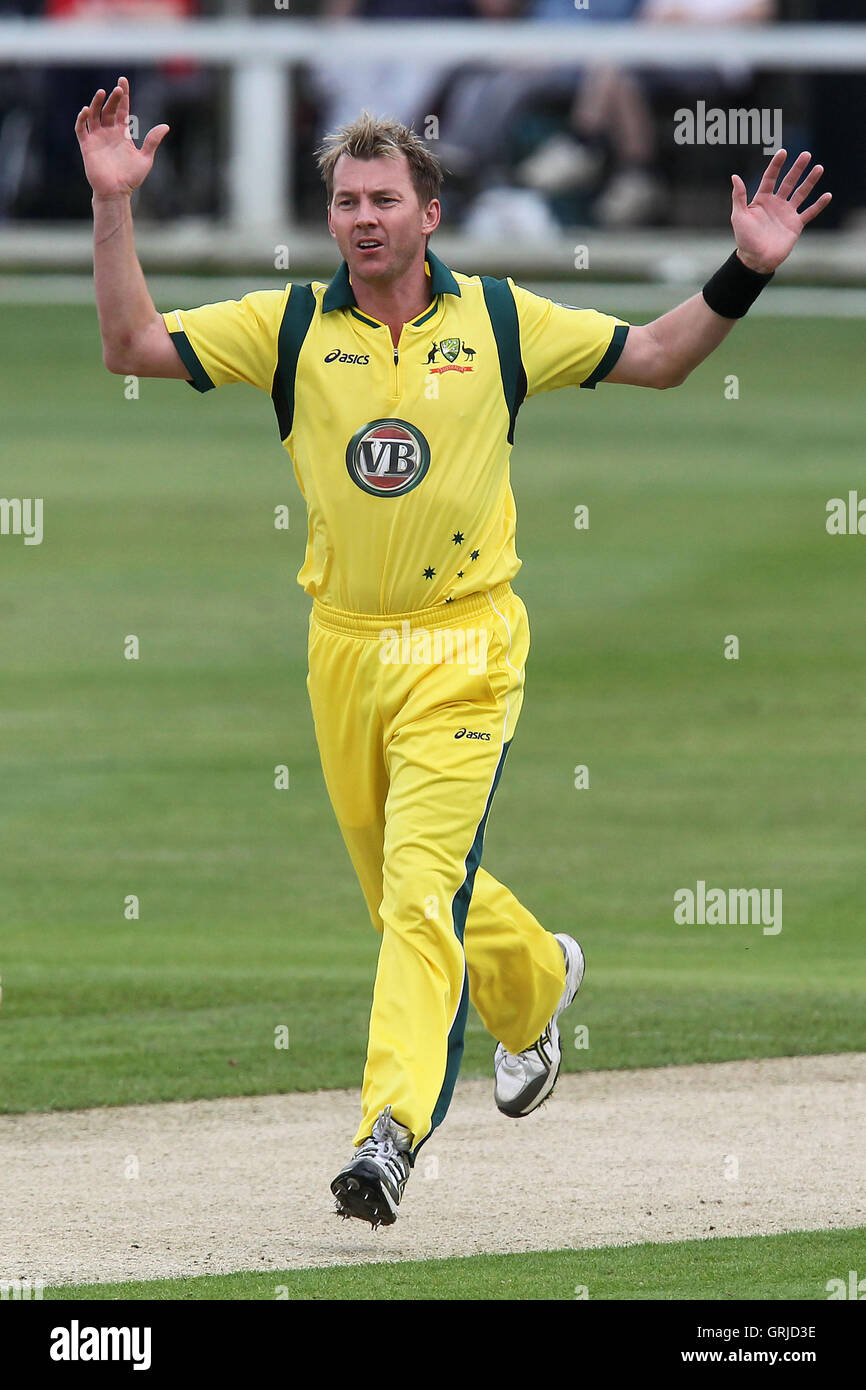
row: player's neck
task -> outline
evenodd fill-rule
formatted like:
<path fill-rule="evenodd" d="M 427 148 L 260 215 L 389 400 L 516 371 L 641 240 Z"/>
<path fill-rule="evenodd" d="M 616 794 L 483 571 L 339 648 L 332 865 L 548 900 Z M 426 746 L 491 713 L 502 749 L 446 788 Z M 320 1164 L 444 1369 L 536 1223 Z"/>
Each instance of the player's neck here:
<path fill-rule="evenodd" d="M 361 311 L 387 325 L 391 331 L 392 341 L 397 344 L 404 323 L 419 317 L 432 301 L 431 283 L 426 271 L 426 261 L 422 259 L 400 277 L 392 281 L 366 281 L 356 276 L 352 276 L 352 287 L 358 307 Z"/>

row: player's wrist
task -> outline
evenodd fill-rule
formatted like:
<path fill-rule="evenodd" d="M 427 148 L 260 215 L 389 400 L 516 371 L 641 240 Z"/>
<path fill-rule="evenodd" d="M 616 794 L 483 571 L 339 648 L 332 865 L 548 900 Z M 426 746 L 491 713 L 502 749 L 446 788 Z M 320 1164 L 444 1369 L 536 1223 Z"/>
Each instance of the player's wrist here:
<path fill-rule="evenodd" d="M 737 246 L 735 254 L 737 258 L 745 267 L 758 274 L 764 275 L 768 277 L 774 273 L 776 267 L 768 264 L 752 253 L 746 252 Z"/>
<path fill-rule="evenodd" d="M 111 192 L 99 192 L 93 191 L 91 200 L 93 205 L 106 205 L 128 203 L 131 198 L 131 190 L 120 190 Z"/>
<path fill-rule="evenodd" d="M 739 252 L 735 250 L 728 259 L 705 284 L 702 291 L 703 297 L 709 308 L 722 317 L 735 320 L 744 316 L 773 275 L 774 270 L 766 271 L 754 269 L 746 264 L 740 257 Z"/>

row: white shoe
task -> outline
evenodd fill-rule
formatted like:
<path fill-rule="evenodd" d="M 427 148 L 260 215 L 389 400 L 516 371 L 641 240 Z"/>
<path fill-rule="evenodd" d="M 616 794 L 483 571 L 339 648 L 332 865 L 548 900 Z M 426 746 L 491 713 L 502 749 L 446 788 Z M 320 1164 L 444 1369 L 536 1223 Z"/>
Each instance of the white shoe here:
<path fill-rule="evenodd" d="M 628 227 L 647 223 L 662 210 L 664 203 L 664 193 L 661 183 L 650 173 L 642 169 L 626 169 L 614 175 L 608 186 L 594 205 L 594 211 L 600 225 L 608 227 Z"/>
<path fill-rule="evenodd" d="M 514 173 L 520 183 L 541 192 L 554 194 L 590 186 L 596 181 L 601 172 L 604 162 L 603 152 L 564 135 L 554 135 L 522 161 Z"/>
<path fill-rule="evenodd" d="M 562 1058 L 560 1038 L 557 1020 L 559 1016 L 574 1001 L 584 975 L 585 967 L 584 955 L 578 942 L 566 935 L 557 934 L 556 938 L 566 958 L 566 982 L 564 991 L 552 1018 L 538 1040 L 529 1048 L 516 1055 L 507 1052 L 501 1043 L 497 1044 L 494 1057 L 494 1097 L 498 1108 L 503 1114 L 516 1118 L 528 1115 L 550 1096 L 558 1077 Z"/>
<path fill-rule="evenodd" d="M 410 1170 L 408 1155 L 412 1142 L 411 1132 L 393 1119 L 390 1104 L 378 1116 L 371 1136 L 356 1148 L 352 1158 L 331 1183 L 331 1190 L 336 1199 L 336 1213 L 344 1217 L 355 1217 L 369 1222 L 372 1228 L 396 1222 L 398 1208 Z"/>

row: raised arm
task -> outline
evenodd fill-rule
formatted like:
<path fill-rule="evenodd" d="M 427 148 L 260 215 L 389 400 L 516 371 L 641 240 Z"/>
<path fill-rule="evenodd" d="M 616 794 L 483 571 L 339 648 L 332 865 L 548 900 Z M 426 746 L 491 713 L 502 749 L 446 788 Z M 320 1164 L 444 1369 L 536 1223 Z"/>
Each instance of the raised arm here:
<path fill-rule="evenodd" d="M 86 176 L 93 191 L 94 237 L 94 286 L 103 347 L 103 363 L 113 373 L 184 379 L 189 375 L 153 302 L 135 250 L 130 196 L 149 174 L 156 150 L 170 127 L 158 124 L 147 135 L 139 151 L 129 133 L 129 82 L 122 76 L 109 97 L 102 88 L 77 117 L 75 129 L 83 157 Z"/>
<path fill-rule="evenodd" d="M 811 156 L 808 152 L 801 153 L 776 190 L 775 186 L 787 155 L 782 148 L 771 158 L 752 203 L 748 203 L 745 186 L 739 175 L 732 175 L 732 226 L 736 242 L 736 255 L 708 282 L 703 291 L 647 325 L 632 326 L 619 359 L 605 381 L 664 389 L 682 384 L 690 373 L 718 347 L 778 266 L 789 256 L 804 227 L 828 205 L 832 195 L 827 191 L 803 211 L 799 211 L 823 173 L 823 166 L 817 165 L 806 175 Z"/>

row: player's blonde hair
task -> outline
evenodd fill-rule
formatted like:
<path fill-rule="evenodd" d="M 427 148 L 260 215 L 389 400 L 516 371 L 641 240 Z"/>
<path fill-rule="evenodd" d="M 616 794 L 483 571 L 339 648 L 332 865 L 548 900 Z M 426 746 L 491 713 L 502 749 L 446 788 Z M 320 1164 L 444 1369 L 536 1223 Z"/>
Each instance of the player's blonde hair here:
<path fill-rule="evenodd" d="M 355 120 L 326 135 L 316 154 L 319 169 L 326 188 L 329 205 L 333 196 L 334 172 L 337 161 L 343 155 L 359 159 L 372 159 L 384 156 L 395 158 L 402 153 L 407 159 L 412 182 L 422 209 L 439 196 L 442 180 L 442 170 L 438 160 L 415 131 L 394 119 L 377 117 L 365 109 Z"/>

